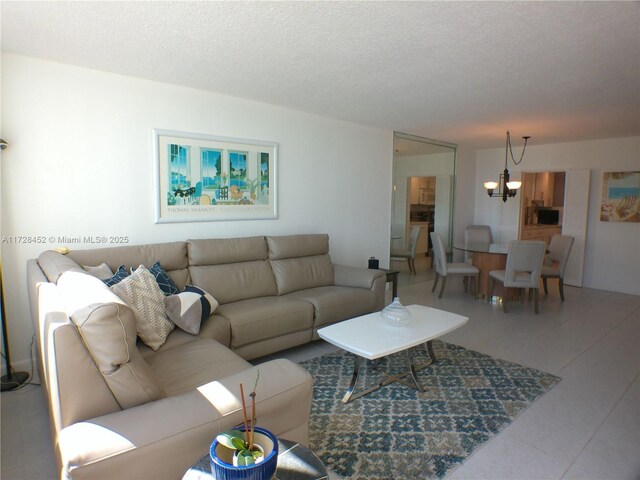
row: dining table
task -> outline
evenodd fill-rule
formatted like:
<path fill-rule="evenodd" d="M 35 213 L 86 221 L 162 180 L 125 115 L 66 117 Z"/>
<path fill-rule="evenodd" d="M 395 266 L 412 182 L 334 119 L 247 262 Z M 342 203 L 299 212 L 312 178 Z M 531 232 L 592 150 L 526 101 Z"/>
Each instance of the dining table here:
<path fill-rule="evenodd" d="M 517 298 L 520 294 L 519 289 L 511 288 L 506 288 L 499 282 L 494 282 L 494 291 L 489 293 L 489 272 L 493 270 L 504 270 L 506 266 L 506 262 L 508 250 L 508 245 L 500 244 L 490 244 L 489 246 L 469 245 L 454 246 L 455 249 L 467 252 L 472 254 L 472 264 L 478 268 L 479 272 L 477 290 L 478 295 L 485 298 L 490 297 L 497 297 L 506 300 Z"/>

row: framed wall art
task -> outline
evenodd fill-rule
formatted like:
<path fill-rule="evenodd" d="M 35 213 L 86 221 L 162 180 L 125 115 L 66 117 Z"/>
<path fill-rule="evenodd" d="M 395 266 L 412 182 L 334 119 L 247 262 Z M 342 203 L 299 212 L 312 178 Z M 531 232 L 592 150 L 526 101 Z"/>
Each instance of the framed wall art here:
<path fill-rule="evenodd" d="M 257 140 L 242 139 L 153 129 L 155 192 L 155 223 L 270 219 L 277 218 L 277 143 Z"/>
<path fill-rule="evenodd" d="M 629 172 L 605 172 L 603 175 L 603 188 L 600 219 L 601 221 L 616 222 L 640 222 L 640 171 L 631 171 Z"/>

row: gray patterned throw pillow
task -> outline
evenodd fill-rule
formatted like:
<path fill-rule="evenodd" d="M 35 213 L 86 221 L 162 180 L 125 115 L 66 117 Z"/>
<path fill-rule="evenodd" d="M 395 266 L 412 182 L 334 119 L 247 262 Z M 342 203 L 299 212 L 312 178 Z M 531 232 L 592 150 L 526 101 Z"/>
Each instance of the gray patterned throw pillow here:
<path fill-rule="evenodd" d="M 158 285 L 154 276 L 144 266 L 140 266 L 136 271 L 118 283 L 110 287 L 113 292 L 132 308 L 135 314 L 137 331 L 138 335 L 144 343 L 155 351 L 165 342 L 167 337 L 175 326 L 167 317 L 164 305 L 164 294 Z"/>

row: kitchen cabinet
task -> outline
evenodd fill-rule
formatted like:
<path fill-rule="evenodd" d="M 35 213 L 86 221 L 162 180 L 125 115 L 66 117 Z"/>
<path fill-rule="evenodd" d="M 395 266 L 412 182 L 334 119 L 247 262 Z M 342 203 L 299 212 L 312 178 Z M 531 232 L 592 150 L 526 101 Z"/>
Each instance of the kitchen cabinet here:
<path fill-rule="evenodd" d="M 545 202 L 540 206 L 552 206 L 554 197 L 555 177 L 552 172 L 544 172 L 536 174 L 534 193 L 533 200 Z"/>
<path fill-rule="evenodd" d="M 556 234 L 561 234 L 562 228 L 561 226 L 547 226 L 531 225 L 523 228 L 522 230 L 521 239 L 524 240 L 540 240 L 544 241 L 548 247 L 552 236 Z"/>
<path fill-rule="evenodd" d="M 554 186 L 553 195 L 552 206 L 557 207 L 564 207 L 565 179 L 566 175 L 565 172 L 554 172 Z"/>
<path fill-rule="evenodd" d="M 411 204 L 433 205 L 435 202 L 435 197 L 436 177 L 410 177 L 409 188 L 410 186 L 410 193 L 409 195 Z"/>

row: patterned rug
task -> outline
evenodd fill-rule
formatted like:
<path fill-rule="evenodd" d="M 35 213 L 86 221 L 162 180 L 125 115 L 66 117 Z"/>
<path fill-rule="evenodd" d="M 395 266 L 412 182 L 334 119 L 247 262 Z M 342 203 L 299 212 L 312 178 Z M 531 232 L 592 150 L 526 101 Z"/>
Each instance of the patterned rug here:
<path fill-rule="evenodd" d="M 477 448 L 504 428 L 534 401 L 560 381 L 559 377 L 498 359 L 454 345 L 434 340 L 433 345 L 437 362 L 418 373 L 418 377 L 426 391 L 421 393 L 402 384 L 394 383 L 344 405 L 341 400 L 349 384 L 353 370 L 353 356 L 344 352 L 322 356 L 300 363 L 314 378 L 313 400 L 310 421 L 310 446 L 323 462 L 344 479 L 354 480 L 397 479 L 434 479 L 443 477 L 462 462 Z M 357 391 L 380 382 L 381 374 L 373 370 L 369 362 L 362 362 Z M 382 362 L 382 366 L 388 371 L 402 372 L 407 358 L 403 353 Z M 427 360 L 426 351 L 415 357 L 418 362 Z"/>

